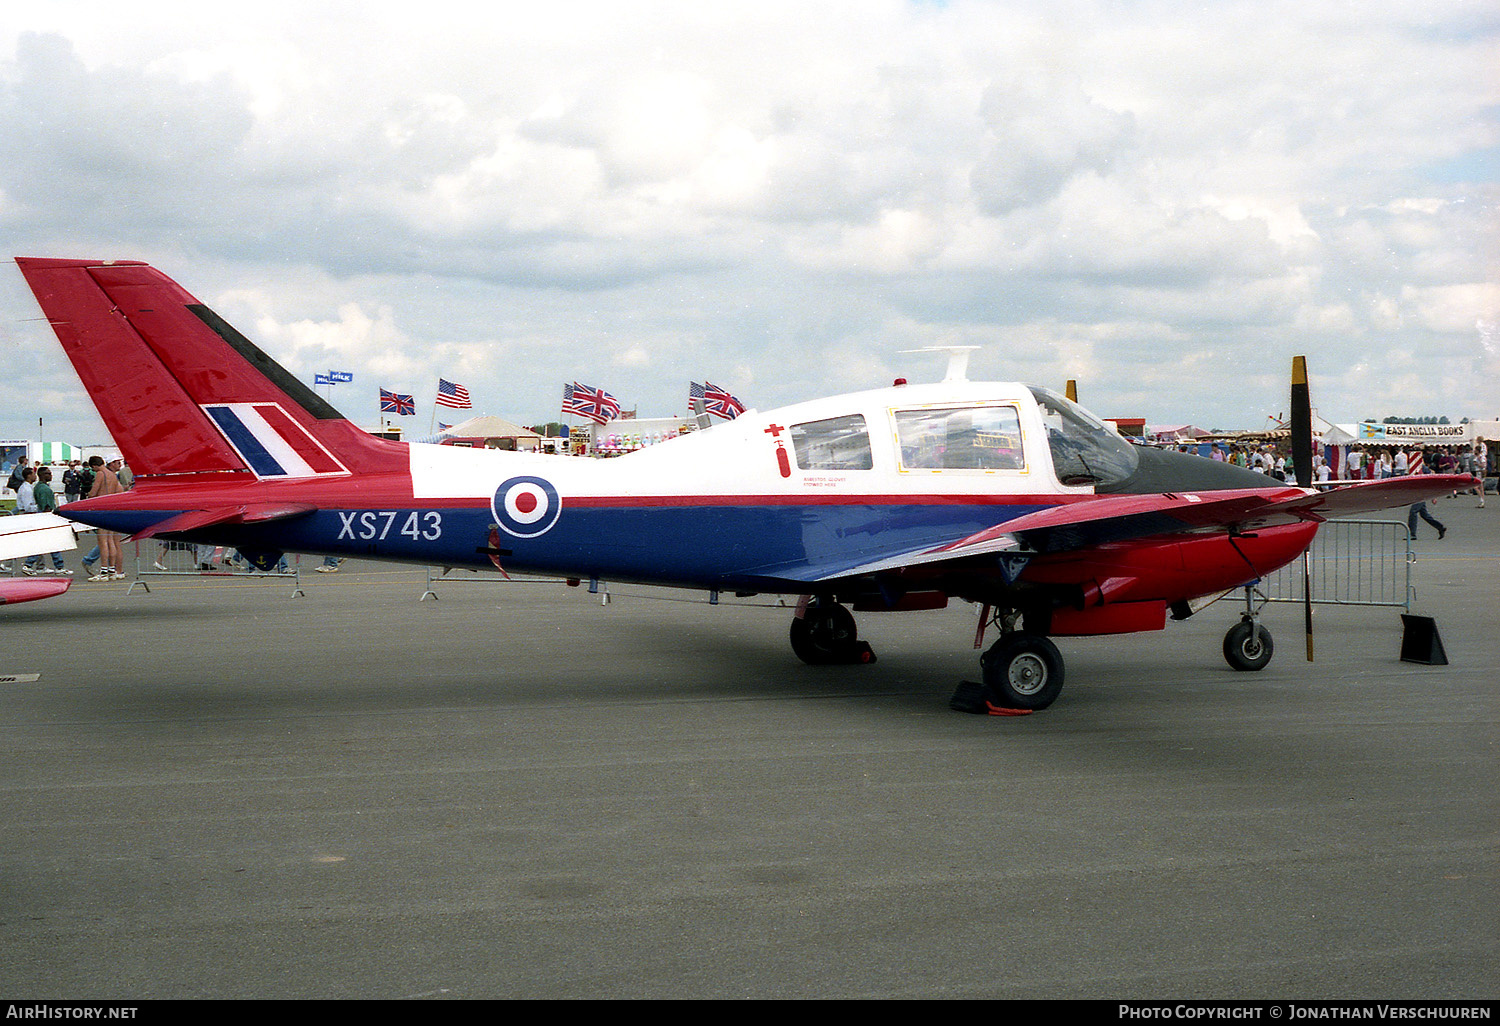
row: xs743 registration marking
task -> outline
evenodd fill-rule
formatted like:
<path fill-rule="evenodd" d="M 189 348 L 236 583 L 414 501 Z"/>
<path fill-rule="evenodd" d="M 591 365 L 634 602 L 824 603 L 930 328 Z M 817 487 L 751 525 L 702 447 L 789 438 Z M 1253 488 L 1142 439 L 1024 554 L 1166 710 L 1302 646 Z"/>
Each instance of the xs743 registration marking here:
<path fill-rule="evenodd" d="M 405 514 L 401 511 L 338 512 L 341 524 L 338 540 L 385 540 L 395 528 L 397 537 L 406 537 L 413 540 L 436 540 L 441 537 L 442 525 L 441 513 L 436 511 L 421 512 L 413 511 Z M 397 520 L 401 520 L 400 527 L 396 528 Z"/>

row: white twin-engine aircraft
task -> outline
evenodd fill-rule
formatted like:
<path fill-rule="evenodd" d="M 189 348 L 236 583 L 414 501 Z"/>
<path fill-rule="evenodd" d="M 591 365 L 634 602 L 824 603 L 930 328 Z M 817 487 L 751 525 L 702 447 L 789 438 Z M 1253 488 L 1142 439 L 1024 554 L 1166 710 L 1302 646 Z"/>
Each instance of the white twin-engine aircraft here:
<path fill-rule="evenodd" d="M 850 611 L 933 609 L 954 598 L 980 604 L 1001 634 L 980 659 L 984 683 L 998 706 L 1036 710 L 1052 704 L 1063 684 L 1064 663 L 1051 637 L 1155 630 L 1192 612 L 1194 600 L 1248 585 L 1303 553 L 1324 517 L 1407 504 L 1473 484 L 1461 476 L 1392 479 L 1319 492 L 1216 461 L 1130 445 L 1105 423 L 1058 394 L 1030 385 L 966 381 L 954 368 L 943 383 L 894 386 L 758 412 L 618 458 L 597 460 L 391 442 L 363 432 L 168 277 L 144 263 L 18 258 L 18 264 L 137 480 L 131 491 L 65 505 L 64 516 L 108 531 L 233 546 L 263 566 L 289 551 L 456 566 L 514 569 L 566 577 L 800 597 L 790 631 L 793 651 L 808 664 L 870 661 Z M 1260 669 L 1271 657 L 1270 635 L 1249 610 L 1225 637 L 1225 656 L 1239 669 Z"/>

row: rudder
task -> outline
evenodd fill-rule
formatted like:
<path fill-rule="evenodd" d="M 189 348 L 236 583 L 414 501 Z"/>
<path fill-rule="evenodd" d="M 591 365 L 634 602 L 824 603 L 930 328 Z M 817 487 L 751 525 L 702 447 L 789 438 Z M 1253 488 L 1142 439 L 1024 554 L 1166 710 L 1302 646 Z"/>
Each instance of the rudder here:
<path fill-rule="evenodd" d="M 308 477 L 389 468 L 399 446 L 370 436 L 345 420 L 334 408 L 168 277 L 145 263 L 17 258 L 17 263 L 121 452 L 138 477 L 235 472 L 262 478 Z"/>

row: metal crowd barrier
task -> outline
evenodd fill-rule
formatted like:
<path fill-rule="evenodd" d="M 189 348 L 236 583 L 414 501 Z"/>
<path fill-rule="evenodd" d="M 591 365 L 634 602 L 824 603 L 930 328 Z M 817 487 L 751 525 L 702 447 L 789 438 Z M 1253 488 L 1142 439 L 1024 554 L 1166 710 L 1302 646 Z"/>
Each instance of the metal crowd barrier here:
<path fill-rule="evenodd" d="M 1330 520 L 1322 524 L 1309 550 L 1312 603 L 1317 604 L 1358 605 L 1399 607 L 1409 612 L 1415 595 L 1411 581 L 1414 558 L 1406 521 L 1364 520 Z M 1269 602 L 1303 602 L 1303 567 L 1300 558 L 1263 579 L 1258 588 Z"/>
<path fill-rule="evenodd" d="M 420 600 L 439 599 L 435 586 L 441 584 L 536 585 L 569 586 L 585 589 L 587 593 L 596 597 L 601 606 L 609 606 L 615 594 L 628 599 L 649 598 L 656 601 L 717 605 L 723 603 L 741 606 L 756 606 L 768 608 L 791 608 L 787 596 L 771 596 L 775 601 L 747 602 L 748 594 L 731 594 L 712 589 L 669 589 L 679 594 L 706 593 L 706 598 L 667 597 L 657 594 L 661 589 L 656 586 L 624 584 L 612 592 L 610 582 L 599 578 L 568 578 L 508 573 L 504 575 L 480 569 L 428 566 L 426 586 Z"/>
<path fill-rule="evenodd" d="M 564 583 L 563 579 L 556 577 L 544 577 L 514 574 L 505 574 L 479 569 L 427 566 L 426 588 L 419 601 L 425 601 L 430 598 L 436 601 L 439 597 L 433 586 L 437 584 L 541 584 L 559 585 Z M 589 589 L 591 593 L 599 594 L 602 590 L 602 604 L 609 604 L 608 584 L 591 580 Z"/>
<path fill-rule="evenodd" d="M 293 584 L 292 598 L 306 595 L 300 585 L 300 554 L 287 554 L 277 568 L 270 571 L 261 571 L 254 568 L 233 549 L 147 539 L 130 543 L 134 550 L 135 576 L 127 595 L 138 586 L 149 592 L 148 579 L 154 577 L 187 576 L 206 577 L 250 577 L 264 579 L 290 579 Z"/>

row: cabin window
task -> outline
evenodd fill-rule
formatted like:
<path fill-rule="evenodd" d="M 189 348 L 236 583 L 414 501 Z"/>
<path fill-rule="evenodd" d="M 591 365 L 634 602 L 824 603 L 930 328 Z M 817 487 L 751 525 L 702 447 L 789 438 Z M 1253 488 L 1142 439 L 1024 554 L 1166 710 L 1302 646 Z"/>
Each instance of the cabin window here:
<path fill-rule="evenodd" d="M 948 408 L 933 408 L 895 411 L 894 416 L 902 469 L 907 470 L 1023 470 L 1025 466 L 1018 413 L 1014 405 Z"/>
<path fill-rule="evenodd" d="M 802 470 L 827 470 L 840 471 L 872 469 L 873 465 L 869 436 L 864 416 L 858 414 L 793 425 L 790 430 L 798 467 Z"/>

